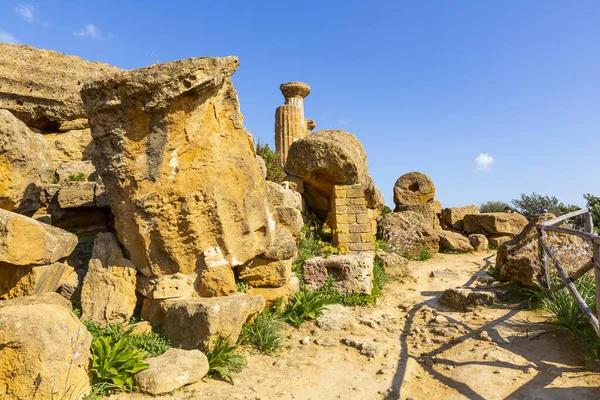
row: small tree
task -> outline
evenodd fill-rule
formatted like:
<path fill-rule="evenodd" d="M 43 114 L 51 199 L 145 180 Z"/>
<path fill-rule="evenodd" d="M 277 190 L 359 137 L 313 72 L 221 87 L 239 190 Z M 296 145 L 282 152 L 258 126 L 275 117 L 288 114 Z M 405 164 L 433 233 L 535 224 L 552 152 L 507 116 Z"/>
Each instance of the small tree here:
<path fill-rule="evenodd" d="M 262 144 L 259 140 L 256 146 L 256 153 L 264 159 L 266 165 L 267 171 L 267 175 L 266 179 L 277 183 L 281 183 L 286 175 L 280 163 L 280 156 L 278 152 L 271 150 L 268 144 Z"/>
<path fill-rule="evenodd" d="M 506 207 L 509 207 L 509 204 L 505 202 L 501 201 L 488 201 L 483 203 L 482 203 L 479 208 L 481 213 L 485 213 L 504 212 Z"/>
<path fill-rule="evenodd" d="M 514 199 L 511 201 L 516 211 L 522 214 L 529 219 L 531 219 L 542 212 L 542 210 L 557 215 L 561 215 L 573 211 L 578 210 L 579 206 L 570 205 L 566 205 L 561 202 L 554 196 L 543 196 L 534 192 L 530 196 L 522 193 L 519 199 Z"/>
<path fill-rule="evenodd" d="M 587 202 L 586 207 L 591 213 L 594 226 L 597 233 L 600 234 L 600 197 L 598 197 L 588 193 L 583 195 L 584 198 Z"/>

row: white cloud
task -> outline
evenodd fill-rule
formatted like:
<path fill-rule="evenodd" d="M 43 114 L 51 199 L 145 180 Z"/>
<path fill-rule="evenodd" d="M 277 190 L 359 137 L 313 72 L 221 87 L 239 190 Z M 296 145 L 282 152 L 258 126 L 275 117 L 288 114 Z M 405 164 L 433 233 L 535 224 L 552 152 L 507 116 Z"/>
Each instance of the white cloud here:
<path fill-rule="evenodd" d="M 3 30 L 0 30 L 0 42 L 6 42 L 16 44 L 20 42 L 14 37 L 14 36 L 7 32 Z"/>
<path fill-rule="evenodd" d="M 345 126 L 349 125 L 349 122 L 347 120 L 343 119 L 339 119 L 338 122 L 341 125 Z"/>
<path fill-rule="evenodd" d="M 494 163 L 495 163 L 495 159 L 490 155 L 487 153 L 482 153 L 478 155 L 478 156 L 475 160 L 476 166 L 476 170 L 481 171 L 489 171 Z"/>
<path fill-rule="evenodd" d="M 22 18 L 26 21 L 30 23 L 33 23 L 35 18 L 35 14 L 37 13 L 37 9 L 33 6 L 28 4 L 20 4 L 15 7 L 14 6 L 14 11 Z"/>
<path fill-rule="evenodd" d="M 101 37 L 101 33 L 100 31 L 95 25 L 91 24 L 86 24 L 82 29 L 78 31 L 73 33 L 74 36 L 83 37 L 89 37 L 95 39 L 99 38 Z"/>

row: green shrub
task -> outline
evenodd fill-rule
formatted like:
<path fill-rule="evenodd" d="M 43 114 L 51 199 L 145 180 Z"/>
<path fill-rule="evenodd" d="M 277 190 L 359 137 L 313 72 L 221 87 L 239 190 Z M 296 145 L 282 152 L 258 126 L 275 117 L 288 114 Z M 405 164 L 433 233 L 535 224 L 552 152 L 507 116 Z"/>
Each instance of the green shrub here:
<path fill-rule="evenodd" d="M 216 340 L 212 348 L 206 354 L 209 364 L 209 374 L 213 375 L 217 375 L 221 378 L 233 384 L 233 378 L 232 373 L 241 371 L 241 370 L 246 364 L 246 359 L 244 355 L 238 354 L 236 352 L 238 348 L 238 345 L 230 346 L 229 343 L 230 335 L 224 340 L 220 334 Z"/>
<path fill-rule="evenodd" d="M 588 193 L 583 195 L 583 196 L 586 201 L 586 207 L 592 215 L 592 220 L 597 234 L 600 234 L 600 197 L 598 197 Z"/>
<path fill-rule="evenodd" d="M 520 213 L 529 219 L 531 219 L 540 213 L 542 209 L 554 214 L 559 215 L 580 209 L 579 207 L 572 205 L 566 205 L 561 202 L 554 196 L 543 196 L 534 192 L 530 196 L 522 193 L 519 199 L 514 199 L 511 201 L 516 211 Z"/>
<path fill-rule="evenodd" d="M 297 327 L 301 325 L 306 319 L 316 319 L 322 315 L 323 311 L 327 304 L 327 299 L 322 292 L 309 290 L 304 286 L 300 291 L 296 292 L 290 299 L 290 302 L 284 311 L 282 316 L 283 320 Z"/>
<path fill-rule="evenodd" d="M 375 246 L 376 250 L 381 250 L 389 253 L 390 252 L 394 251 L 393 250 L 392 246 L 386 241 L 382 239 L 377 239 L 375 242 Z"/>
<path fill-rule="evenodd" d="M 92 341 L 95 341 L 101 338 L 107 338 L 111 346 L 118 342 L 124 335 L 123 326 L 119 323 L 111 324 L 104 327 L 101 326 L 95 322 L 87 320 L 83 321 L 83 323 L 86 327 L 92 336 Z"/>
<path fill-rule="evenodd" d="M 259 140 L 256 146 L 256 154 L 260 156 L 264 159 L 266 165 L 267 171 L 267 175 L 266 179 L 277 183 L 281 183 L 285 177 L 286 174 L 280 163 L 280 156 L 278 152 L 271 150 L 268 144 L 263 145 Z"/>
<path fill-rule="evenodd" d="M 156 332 L 148 332 L 150 333 L 132 334 L 128 335 L 129 344 L 132 349 L 136 349 L 144 352 L 147 357 L 155 357 L 163 354 L 172 347 L 169 339 Z"/>
<path fill-rule="evenodd" d="M 110 337 L 102 337 L 92 342 L 92 358 L 93 356 L 92 370 L 95 382 L 107 382 L 121 388 L 131 389 L 134 385 L 133 376 L 138 372 L 148 368 L 148 364 L 143 362 L 144 352 L 131 348 L 127 337 L 122 337 L 112 346 Z"/>
<path fill-rule="evenodd" d="M 380 215 L 384 216 L 393 212 L 391 208 L 387 206 L 384 206 L 383 211 L 382 209 L 382 214 Z"/>
<path fill-rule="evenodd" d="M 281 348 L 281 323 L 278 305 L 276 309 L 266 309 L 257 315 L 252 323 L 247 323 L 243 326 L 240 338 L 240 344 L 249 344 L 267 354 L 273 353 L 277 351 Z"/>
<path fill-rule="evenodd" d="M 558 330 L 565 330 L 569 332 L 573 335 L 582 339 L 585 343 L 585 351 L 589 360 L 597 359 L 600 355 L 600 339 L 584 314 L 566 288 L 558 290 L 544 289 L 539 286 L 535 294 L 538 300 L 538 310 L 550 312 L 551 318 L 548 322 L 555 328 L 543 333 L 549 333 Z M 590 309 L 595 310 L 596 303 L 595 294 L 595 278 L 584 276 L 573 282 L 581 296 Z M 551 287 L 561 282 L 555 278 Z"/>
<path fill-rule="evenodd" d="M 242 281 L 237 281 L 236 284 L 236 288 L 237 292 L 241 293 L 245 293 L 248 288 L 249 285 L 246 282 Z"/>
<path fill-rule="evenodd" d="M 417 254 L 417 259 L 420 261 L 424 261 L 430 259 L 432 256 L 430 251 L 429 248 L 425 247 L 421 249 L 420 248 L 418 255 Z"/>
<path fill-rule="evenodd" d="M 481 204 L 479 208 L 479 209 L 481 213 L 485 213 L 504 212 L 506 207 L 509 207 L 509 204 L 503 201 L 488 201 L 486 202 Z"/>
<path fill-rule="evenodd" d="M 87 180 L 86 179 L 86 177 L 84 173 L 82 172 L 80 172 L 76 174 L 70 174 L 69 177 L 69 181 L 75 182 L 79 182 Z"/>

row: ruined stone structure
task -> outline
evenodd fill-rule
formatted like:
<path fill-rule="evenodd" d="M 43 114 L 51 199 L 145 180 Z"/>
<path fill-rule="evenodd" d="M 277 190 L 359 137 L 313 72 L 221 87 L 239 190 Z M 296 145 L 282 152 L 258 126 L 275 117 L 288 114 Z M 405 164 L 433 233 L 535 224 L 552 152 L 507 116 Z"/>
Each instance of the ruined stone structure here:
<path fill-rule="evenodd" d="M 329 220 L 333 233 L 333 243 L 336 247 L 345 249 L 349 253 L 353 253 L 374 250 L 374 236 L 372 230 L 371 218 L 369 217 L 368 210 L 365 198 L 365 190 L 363 186 L 359 184 L 353 185 L 337 185 L 334 187 L 333 194 L 331 201 L 331 211 Z"/>
<path fill-rule="evenodd" d="M 307 121 L 304 117 L 304 110 L 303 99 L 310 94 L 310 86 L 304 83 L 298 82 L 288 82 L 280 85 L 280 89 L 284 96 L 285 100 L 285 104 L 277 108 L 275 118 L 275 142 L 276 150 L 280 155 L 281 166 L 285 165 L 289 148 L 294 141 L 306 137 L 316 125 L 314 121 Z"/>

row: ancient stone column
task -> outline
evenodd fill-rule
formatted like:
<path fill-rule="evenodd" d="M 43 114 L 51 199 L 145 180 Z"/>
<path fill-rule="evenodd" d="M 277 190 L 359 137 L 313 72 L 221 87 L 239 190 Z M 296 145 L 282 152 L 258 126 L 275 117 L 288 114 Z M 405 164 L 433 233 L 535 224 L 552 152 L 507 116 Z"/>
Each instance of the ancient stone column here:
<path fill-rule="evenodd" d="M 285 165 L 289 148 L 293 142 L 310 134 L 304 116 L 303 100 L 310 92 L 310 86 L 301 82 L 289 82 L 281 84 L 280 89 L 284 96 L 285 100 L 285 104 L 277 108 L 275 118 L 275 142 L 276 150 L 280 155 L 281 166 Z"/>

